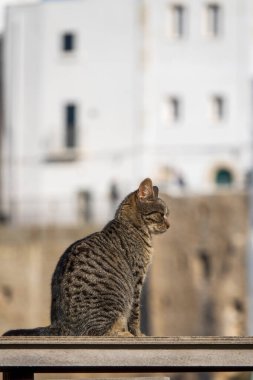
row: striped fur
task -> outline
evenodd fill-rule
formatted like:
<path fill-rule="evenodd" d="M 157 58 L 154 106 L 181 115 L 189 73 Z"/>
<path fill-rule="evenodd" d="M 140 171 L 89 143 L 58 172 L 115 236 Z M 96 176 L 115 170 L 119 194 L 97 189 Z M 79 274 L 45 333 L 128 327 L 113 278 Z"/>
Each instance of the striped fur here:
<path fill-rule="evenodd" d="M 169 226 L 167 219 L 168 212 L 165 203 L 158 196 L 158 188 L 153 186 L 150 179 L 146 179 L 140 185 L 138 190 L 128 195 L 118 208 L 114 219 L 107 224 L 102 231 L 95 233 L 72 244 L 64 253 L 57 264 L 52 280 L 51 326 L 29 330 L 15 330 L 9 331 L 4 335 L 80 335 L 99 336 L 103 335 L 118 336 L 142 336 L 140 329 L 140 296 L 142 287 L 152 254 L 152 234 L 165 232 Z"/>

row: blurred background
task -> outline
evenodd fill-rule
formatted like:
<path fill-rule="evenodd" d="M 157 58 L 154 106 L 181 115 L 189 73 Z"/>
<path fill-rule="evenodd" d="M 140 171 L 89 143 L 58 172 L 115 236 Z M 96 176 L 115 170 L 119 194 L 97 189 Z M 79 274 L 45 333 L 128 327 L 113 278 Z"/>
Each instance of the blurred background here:
<path fill-rule="evenodd" d="M 143 296 L 143 329 L 150 335 L 248 335 L 253 331 L 251 271 L 251 198 L 253 138 L 253 80 L 253 0 L 74 0 L 10 1 L 0 0 L 1 55 L 0 108 L 1 123 L 0 134 L 0 335 L 9 328 L 33 327 L 49 324 L 50 281 L 55 265 L 65 248 L 75 240 L 99 228 L 113 216 L 116 208 L 125 195 L 137 188 L 141 180 L 148 176 L 158 185 L 170 209 L 171 229 L 155 239 L 155 254 Z"/>

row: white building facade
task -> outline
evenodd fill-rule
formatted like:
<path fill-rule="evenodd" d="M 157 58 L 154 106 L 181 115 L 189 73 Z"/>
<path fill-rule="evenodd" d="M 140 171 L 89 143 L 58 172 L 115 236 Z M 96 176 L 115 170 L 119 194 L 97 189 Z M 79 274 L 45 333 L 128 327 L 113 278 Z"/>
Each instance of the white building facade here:
<path fill-rule="evenodd" d="M 111 216 L 111 210 L 122 196 L 135 189 L 141 179 L 149 175 L 167 192 L 183 187 L 193 193 L 214 191 L 219 184 L 229 184 L 234 188 L 242 188 L 250 167 L 251 153 L 251 73 L 252 27 L 251 22 L 252 0 L 221 0 L 217 1 L 187 0 L 63 0 L 59 1 L 46 1 L 36 4 L 9 7 L 7 11 L 5 34 L 5 122 L 2 153 L 2 209 L 16 223 L 55 224 L 71 224 L 86 220 L 104 221 Z"/>

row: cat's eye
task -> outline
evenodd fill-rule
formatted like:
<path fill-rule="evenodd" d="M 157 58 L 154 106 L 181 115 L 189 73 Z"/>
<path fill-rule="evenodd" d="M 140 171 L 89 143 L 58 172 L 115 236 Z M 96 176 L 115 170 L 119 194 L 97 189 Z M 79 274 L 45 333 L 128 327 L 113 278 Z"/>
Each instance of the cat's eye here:
<path fill-rule="evenodd" d="M 157 211 L 155 211 L 148 214 L 150 217 L 153 217 L 157 219 L 160 218 L 158 219 L 163 219 L 165 218 L 165 214 L 161 212 Z"/>
<path fill-rule="evenodd" d="M 148 216 L 157 216 L 162 215 L 160 212 L 156 211 L 153 211 L 149 213 Z"/>

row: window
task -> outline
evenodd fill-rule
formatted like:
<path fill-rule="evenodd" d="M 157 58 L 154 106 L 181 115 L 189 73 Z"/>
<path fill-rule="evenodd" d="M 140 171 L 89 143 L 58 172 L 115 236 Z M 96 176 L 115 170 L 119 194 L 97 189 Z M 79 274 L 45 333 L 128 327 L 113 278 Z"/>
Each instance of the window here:
<path fill-rule="evenodd" d="M 67 53 L 72 52 L 75 50 L 76 44 L 76 38 L 74 33 L 68 32 L 69 33 L 64 33 L 62 36 L 62 50 Z"/>
<path fill-rule="evenodd" d="M 169 36 L 176 38 L 182 38 L 185 34 L 185 26 L 186 28 L 185 22 L 185 18 L 186 10 L 184 6 L 180 4 L 173 4 L 169 6 L 168 18 L 169 32 Z"/>
<path fill-rule="evenodd" d="M 209 36 L 216 37 L 220 35 L 221 33 L 221 8 L 219 4 L 214 3 L 210 3 L 206 5 L 206 34 Z"/>
<path fill-rule="evenodd" d="M 218 95 L 216 95 L 211 98 L 210 111 L 210 115 L 211 121 L 216 122 L 220 122 L 224 120 L 225 116 L 225 101 L 223 97 Z"/>
<path fill-rule="evenodd" d="M 74 148 L 76 145 L 76 137 L 77 117 L 77 106 L 74 104 L 67 104 L 65 107 L 64 111 L 65 115 L 64 114 L 65 126 L 65 146 L 68 148 Z"/>
<path fill-rule="evenodd" d="M 172 24 L 173 32 L 174 36 L 178 37 L 182 37 L 184 34 L 184 15 L 185 11 L 183 6 L 181 5 L 173 5 L 172 8 Z"/>
<path fill-rule="evenodd" d="M 234 180 L 233 175 L 230 170 L 229 170 L 225 168 L 221 168 L 217 170 L 215 177 L 215 181 L 217 185 L 222 186 L 228 186 L 232 184 L 233 184 Z"/>
<path fill-rule="evenodd" d="M 182 106 L 181 102 L 179 98 L 174 96 L 170 96 L 165 99 L 163 106 L 162 114 L 164 123 L 167 125 L 174 124 L 180 121 L 182 117 Z"/>

